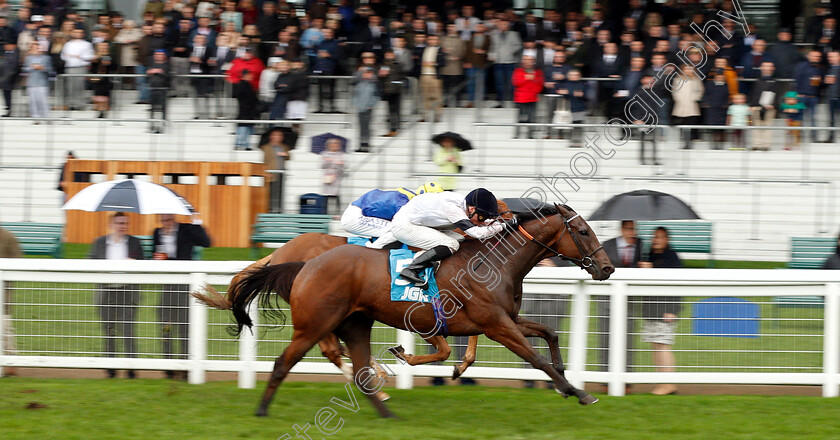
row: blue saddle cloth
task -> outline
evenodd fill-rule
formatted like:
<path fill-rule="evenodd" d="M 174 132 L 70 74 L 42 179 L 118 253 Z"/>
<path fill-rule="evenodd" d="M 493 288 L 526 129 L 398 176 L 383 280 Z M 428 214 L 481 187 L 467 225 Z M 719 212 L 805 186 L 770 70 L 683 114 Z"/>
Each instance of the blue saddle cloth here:
<path fill-rule="evenodd" d="M 392 301 L 405 301 L 425 303 L 431 304 L 437 325 L 436 334 L 448 337 L 448 329 L 446 317 L 443 311 L 442 302 L 434 275 L 434 267 L 425 268 L 422 278 L 428 282 L 425 290 L 404 279 L 399 276 L 400 272 L 413 261 L 415 254 L 403 244 L 403 248 L 389 251 L 389 267 L 391 279 L 390 297 Z M 348 237 L 348 244 L 364 246 L 368 239 L 361 237 Z"/>
<path fill-rule="evenodd" d="M 347 243 L 361 246 L 365 246 L 365 243 L 369 242 L 371 239 L 365 237 L 355 236 L 351 236 L 347 238 Z"/>
<path fill-rule="evenodd" d="M 423 274 L 423 278 L 428 281 L 427 289 L 424 290 L 399 276 L 400 271 L 411 263 L 414 258 L 414 252 L 407 249 L 398 249 L 396 250 L 391 250 L 389 255 L 391 282 L 391 288 L 390 292 L 392 301 L 406 301 L 428 303 L 432 303 L 433 298 L 439 298 L 439 292 L 437 284 L 434 277 L 434 271 L 432 267 L 426 268 Z"/>

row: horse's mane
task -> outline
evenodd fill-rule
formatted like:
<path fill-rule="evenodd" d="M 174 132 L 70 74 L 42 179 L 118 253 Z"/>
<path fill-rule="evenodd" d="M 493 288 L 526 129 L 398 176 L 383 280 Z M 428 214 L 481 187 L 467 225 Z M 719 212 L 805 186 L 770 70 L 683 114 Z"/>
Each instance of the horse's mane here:
<path fill-rule="evenodd" d="M 535 209 L 524 211 L 516 211 L 514 212 L 520 221 L 527 221 L 532 220 L 543 217 L 558 214 L 558 211 L 554 205 L 543 204 Z M 572 208 L 567 205 L 559 205 L 572 212 L 576 212 Z"/>

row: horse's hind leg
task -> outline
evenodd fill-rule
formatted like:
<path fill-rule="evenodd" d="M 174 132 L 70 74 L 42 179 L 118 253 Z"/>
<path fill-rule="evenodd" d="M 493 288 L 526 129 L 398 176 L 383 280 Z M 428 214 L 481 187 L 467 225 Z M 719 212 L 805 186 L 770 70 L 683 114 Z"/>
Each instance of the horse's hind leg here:
<path fill-rule="evenodd" d="M 586 405 L 596 403 L 598 399 L 581 390 L 574 387 L 552 364 L 535 350 L 519 330 L 515 323 L 506 316 L 484 329 L 486 335 L 491 339 L 503 345 L 529 363 L 535 368 L 543 371 L 554 381 L 556 390 L 565 395 L 575 395 L 579 400 L 579 404 Z"/>
<path fill-rule="evenodd" d="M 300 331 L 296 330 L 290 343 L 283 352 L 281 356 L 276 359 L 273 370 L 257 411 L 255 416 L 267 416 L 269 406 L 278 386 L 286 376 L 292 367 L 305 355 L 308 350 L 314 346 L 318 339 L 314 339 Z"/>
<path fill-rule="evenodd" d="M 405 353 L 402 345 L 390 348 L 389 351 L 396 357 L 404 359 L 411 366 L 424 364 L 428 363 L 444 361 L 449 358 L 451 352 L 451 348 L 444 337 L 440 336 L 432 336 L 424 339 L 436 348 L 437 352 L 424 355 L 416 355 Z"/>
<path fill-rule="evenodd" d="M 380 390 L 377 384 L 383 383 L 384 379 L 377 377 L 376 372 L 369 364 L 371 358 L 370 337 L 373 320 L 361 315 L 357 315 L 346 320 L 337 331 L 338 335 L 346 342 L 353 365 L 356 388 L 364 393 L 382 417 L 389 418 L 394 416 L 376 394 Z"/>
<path fill-rule="evenodd" d="M 342 374 L 349 380 L 353 380 L 352 369 L 342 358 L 342 352 L 340 343 L 337 336 L 332 333 L 318 342 L 318 344 L 321 350 L 322 354 L 341 370 Z"/>
<path fill-rule="evenodd" d="M 468 346 L 461 363 L 455 366 L 452 379 L 456 379 L 462 375 L 468 367 L 474 363 L 476 359 L 476 352 L 477 348 L 478 336 L 474 335 L 469 337 Z"/>

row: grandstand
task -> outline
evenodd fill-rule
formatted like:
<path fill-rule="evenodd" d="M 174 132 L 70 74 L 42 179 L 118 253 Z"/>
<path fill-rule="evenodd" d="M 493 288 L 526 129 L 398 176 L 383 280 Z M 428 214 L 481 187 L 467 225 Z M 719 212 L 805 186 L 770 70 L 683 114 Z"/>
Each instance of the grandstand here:
<path fill-rule="evenodd" d="M 837 205 L 833 202 L 838 178 L 835 167 L 838 156 L 835 144 L 806 144 L 802 151 L 745 151 L 713 150 L 699 141 L 694 150 L 682 150 L 672 134 L 671 140 L 659 143 L 662 166 L 640 166 L 637 140 L 615 148 L 617 154 L 608 160 L 598 157 L 596 178 L 576 181 L 580 189 L 576 192 L 561 180 L 555 184 L 571 205 L 586 216 L 611 195 L 644 187 L 671 193 L 689 202 L 704 219 L 714 222 L 714 246 L 716 259 L 739 260 L 787 261 L 791 236 L 836 235 Z M 34 125 L 27 119 L 0 119 L 0 177 L 4 221 L 31 221 L 60 222 L 62 217 L 56 183 L 66 150 L 73 150 L 80 159 L 145 160 L 262 161 L 262 151 L 233 151 L 233 125 L 227 122 L 192 122 L 192 100 L 175 98 L 171 108 L 172 122 L 166 134 L 149 134 L 145 106 L 123 104 L 120 108 L 120 122 L 84 120 L 85 115 L 50 125 Z M 435 177 L 438 168 L 430 160 L 431 134 L 452 129 L 470 139 L 477 148 L 465 154 L 464 176 L 457 179 L 460 191 L 484 185 L 503 197 L 519 197 L 539 183 L 538 176 L 550 177 L 560 172 L 571 174 L 570 161 L 577 154 L 593 150 L 569 147 L 565 140 L 514 139 L 512 126 L 476 125 L 476 109 L 448 108 L 441 124 L 418 123 L 395 138 L 374 138 L 374 155 L 348 154 L 350 174 L 341 195 L 347 203 L 370 188 L 412 185 Z M 352 125 L 304 125 L 302 137 L 287 166 L 285 212 L 298 212 L 299 195 L 321 190 L 320 158 L 309 151 L 310 137 L 328 131 L 347 137 L 353 149 L 358 135 L 353 124 L 353 115 L 314 115 L 306 121 L 348 122 Z M 515 110 L 488 108 L 481 111 L 482 124 L 508 124 L 515 120 Z M 382 116 L 387 113 L 384 102 L 375 112 L 373 134 L 388 132 Z M 617 232 L 612 222 L 595 222 L 599 236 L 609 237 Z M 602 138 L 598 145 L 606 151 L 609 144 Z"/>

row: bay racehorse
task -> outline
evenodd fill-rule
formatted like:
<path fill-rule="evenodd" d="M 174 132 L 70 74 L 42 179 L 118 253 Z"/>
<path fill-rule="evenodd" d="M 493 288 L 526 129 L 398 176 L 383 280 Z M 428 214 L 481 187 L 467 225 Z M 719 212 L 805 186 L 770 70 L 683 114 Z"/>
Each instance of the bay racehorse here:
<path fill-rule="evenodd" d="M 230 288 L 234 285 L 246 274 L 261 267 L 292 262 L 305 262 L 333 248 L 346 244 L 348 238 L 321 233 L 306 233 L 298 236 L 278 248 L 269 255 L 253 263 L 235 275 L 232 279 L 225 297 L 210 285 L 205 285 L 202 292 L 196 292 L 192 295 L 209 306 L 222 310 L 230 310 L 234 301 L 236 292 Z M 436 352 L 425 355 L 414 355 L 405 353 L 401 347 L 394 347 L 391 352 L 410 365 L 418 365 L 443 361 L 449 358 L 451 349 L 444 336 L 432 335 L 423 338 L 436 348 Z M 352 379 L 352 370 L 342 359 L 343 350 L 338 339 L 333 333 L 317 343 L 323 355 L 341 370 L 348 379 Z M 454 367 L 453 379 L 457 378 L 475 361 L 478 336 L 471 336 L 462 362 Z M 498 200 L 499 211 L 504 219 L 510 220 L 513 215 L 504 201 Z"/>
<path fill-rule="evenodd" d="M 556 205 L 528 214 L 519 215 L 519 225 L 510 225 L 497 239 L 465 241 L 458 252 L 441 263 L 436 275 L 443 302 L 451 308 L 446 311 L 449 335 L 484 335 L 504 346 L 551 377 L 557 391 L 566 396 L 574 394 L 582 405 L 596 403 L 597 399 L 570 384 L 566 378 L 556 333 L 549 327 L 518 316 L 522 295 L 522 283 L 526 274 L 542 259 L 557 256 L 571 261 L 587 271 L 596 280 L 608 279 L 614 268 L 593 231 L 583 219 L 568 206 Z M 356 384 L 368 397 L 381 416 L 390 417 L 391 413 L 370 388 L 369 366 L 371 329 L 374 321 L 423 334 L 435 334 L 440 325 L 428 303 L 391 302 L 388 252 L 348 245 L 334 248 L 305 263 L 299 262 L 262 267 L 248 273 L 231 286 L 235 299 L 231 307 L 240 330 L 253 324 L 245 310 L 260 293 L 276 292 L 290 304 L 294 331 L 291 342 L 277 360 L 256 414 L 265 416 L 276 389 L 291 369 L 311 347 L 331 333 L 335 333 L 347 344 L 353 364 Z M 533 348 L 525 337 L 540 337 L 548 341 L 552 359 L 550 363 Z M 265 295 L 260 304 L 264 307 L 277 307 L 271 300 L 271 295 Z"/>
<path fill-rule="evenodd" d="M 269 255 L 253 263 L 234 276 L 227 291 L 227 296 L 220 294 L 216 289 L 209 285 L 205 285 L 202 292 L 194 292 L 194 296 L 204 303 L 212 307 L 223 310 L 230 310 L 236 299 L 237 291 L 230 288 L 238 283 L 241 278 L 252 271 L 270 265 L 276 265 L 292 262 L 305 262 L 333 248 L 347 244 L 347 238 L 321 233 L 305 233 L 296 237 L 274 251 Z M 435 347 L 437 351 L 426 355 L 414 355 L 402 352 L 400 347 L 394 351 L 410 365 L 417 365 L 443 361 L 449 358 L 451 349 L 443 336 L 436 335 L 423 338 Z M 352 369 L 342 359 L 343 350 L 336 335 L 331 333 L 318 343 L 323 355 L 339 368 L 348 379 L 352 380 Z M 457 378 L 474 362 L 478 337 L 474 336 L 470 338 L 467 350 L 461 364 L 455 366 L 453 378 Z M 499 206 L 507 210 L 506 206 Z"/>

